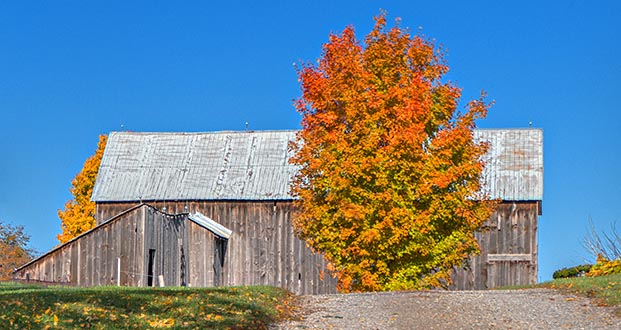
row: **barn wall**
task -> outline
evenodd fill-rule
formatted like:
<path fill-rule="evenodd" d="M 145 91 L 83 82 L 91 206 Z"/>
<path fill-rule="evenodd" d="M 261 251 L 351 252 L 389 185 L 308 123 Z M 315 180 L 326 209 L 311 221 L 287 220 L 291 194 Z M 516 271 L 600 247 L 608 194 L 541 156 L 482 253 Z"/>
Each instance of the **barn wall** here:
<path fill-rule="evenodd" d="M 19 270 L 14 276 L 19 279 L 27 279 L 83 286 L 117 285 L 118 257 L 121 261 L 120 284 L 130 286 L 143 286 L 143 278 L 137 275 L 143 272 L 142 252 L 144 248 L 143 236 L 141 232 L 144 224 L 145 216 L 145 208 L 138 208 L 123 215 L 123 221 L 113 221 L 106 225 L 98 228 L 50 252 Z"/>
<path fill-rule="evenodd" d="M 213 264 L 214 260 L 214 242 L 216 239 L 213 234 L 193 222 L 188 222 L 188 246 L 192 247 L 188 254 L 189 266 L 189 272 L 188 285 L 196 287 L 206 287 L 217 286 L 214 282 L 214 276 L 215 276 Z"/>
<path fill-rule="evenodd" d="M 170 286 L 183 286 L 188 285 L 188 280 L 189 272 L 188 268 L 189 258 L 187 226 L 188 220 L 186 215 L 171 215 L 165 214 L 147 206 L 146 213 L 146 218 L 144 232 L 145 241 L 144 248 L 140 259 L 143 263 L 143 271 L 141 275 L 144 279 L 144 286 L 148 285 L 148 273 L 149 251 L 154 250 L 152 287 L 159 285 L 159 276 L 161 275 L 165 285 Z M 213 236 L 207 230 L 203 229 L 208 235 Z"/>
<path fill-rule="evenodd" d="M 323 257 L 310 251 L 303 242 L 295 237 L 291 223 L 293 207 L 291 202 L 166 202 L 153 205 L 170 213 L 198 211 L 232 230 L 233 234 L 226 247 L 224 266 L 221 271 L 219 284 L 215 282 L 214 251 L 217 238 L 209 231 L 187 219 L 187 215 L 167 215 L 145 205 L 135 209 L 52 251 L 18 271 L 17 278 L 74 284 L 84 286 L 117 285 L 117 258 L 121 259 L 120 285 L 146 286 L 149 250 L 154 250 L 153 285 L 158 285 L 157 275 L 162 275 L 166 285 L 212 286 L 217 285 L 269 285 L 282 287 L 299 294 L 315 294 L 335 292 L 336 280 L 329 275 Z M 484 231 L 476 233 L 481 249 L 481 255 L 469 259 L 469 267 L 454 272 L 452 289 L 485 289 L 501 286 L 537 283 L 538 260 L 537 226 L 538 202 L 503 202 L 484 226 Z M 99 205 L 98 210 L 102 214 L 124 210 L 137 205 L 128 203 L 124 204 Z"/>
<path fill-rule="evenodd" d="M 481 249 L 481 254 L 469 259 L 468 267 L 456 271 L 453 276 L 454 283 L 450 289 L 467 290 L 477 290 L 512 285 L 524 285 L 537 283 L 538 263 L 537 221 L 539 212 L 539 206 L 537 202 L 504 202 L 499 205 L 494 213 L 484 225 L 482 232 L 475 233 Z"/>
<path fill-rule="evenodd" d="M 180 286 L 184 285 L 207 286 L 213 285 L 213 243 L 215 236 L 204 228 L 188 220 L 187 215 L 171 215 L 162 213 L 146 205 L 120 215 L 107 223 L 45 255 L 18 271 L 16 278 L 85 286 L 115 285 L 138 286 L 148 286 L 148 278 L 149 250 L 155 251 L 153 260 L 151 285 L 156 286 L 160 284 L 159 279 L 160 274 L 166 286 Z M 120 282 L 117 282 L 118 258 L 121 263 Z"/>
<path fill-rule="evenodd" d="M 227 246 L 224 266 L 222 270 L 220 285 L 268 285 L 281 287 L 298 294 L 315 294 L 336 292 L 336 279 L 330 276 L 326 268 L 327 264 L 323 257 L 310 251 L 306 244 L 295 236 L 292 223 L 293 204 L 289 201 L 270 202 L 260 201 L 181 201 L 177 202 L 150 202 L 149 204 L 168 213 L 200 212 L 233 231 Z M 213 249 L 214 239 L 203 232 L 195 230 L 196 225 L 189 225 L 186 229 L 188 233 L 189 265 L 188 284 L 192 286 L 214 286 Z M 128 208 L 136 203 L 99 203 L 97 209 L 98 219 L 108 219 Z M 197 260 L 209 260 L 205 265 L 196 264 Z"/>

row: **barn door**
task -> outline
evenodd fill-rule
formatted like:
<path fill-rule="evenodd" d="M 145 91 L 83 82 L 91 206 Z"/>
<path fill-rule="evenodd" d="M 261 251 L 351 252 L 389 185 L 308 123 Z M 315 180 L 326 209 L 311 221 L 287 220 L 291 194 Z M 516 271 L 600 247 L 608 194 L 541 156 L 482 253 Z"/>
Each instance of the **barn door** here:
<path fill-rule="evenodd" d="M 487 279 L 486 288 L 493 288 L 503 286 L 509 286 L 533 284 L 531 280 L 532 256 L 529 254 L 489 254 L 487 262 Z"/>
<path fill-rule="evenodd" d="M 214 270 L 214 286 L 219 286 L 223 284 L 222 271 L 224 264 L 228 240 L 219 237 L 215 237 L 214 242 L 214 262 L 213 266 Z"/>

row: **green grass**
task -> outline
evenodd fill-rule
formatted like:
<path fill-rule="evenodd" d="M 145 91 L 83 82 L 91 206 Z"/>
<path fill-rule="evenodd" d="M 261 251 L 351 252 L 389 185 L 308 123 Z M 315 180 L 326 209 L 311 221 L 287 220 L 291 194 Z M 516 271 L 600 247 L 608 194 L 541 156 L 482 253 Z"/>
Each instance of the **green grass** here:
<path fill-rule="evenodd" d="M 599 304 L 609 306 L 615 306 L 617 315 L 621 316 L 621 274 L 614 274 L 612 275 L 593 277 L 582 277 L 558 279 L 536 285 L 539 287 L 543 287 L 561 290 L 561 291 L 585 296 L 596 299 Z"/>
<path fill-rule="evenodd" d="M 199 329 L 265 329 L 289 312 L 292 305 L 293 296 L 282 289 L 264 286 L 217 288 L 155 288 L 104 287 L 88 288 L 56 287 L 44 287 L 7 283 L 0 283 L 0 329 Z"/>

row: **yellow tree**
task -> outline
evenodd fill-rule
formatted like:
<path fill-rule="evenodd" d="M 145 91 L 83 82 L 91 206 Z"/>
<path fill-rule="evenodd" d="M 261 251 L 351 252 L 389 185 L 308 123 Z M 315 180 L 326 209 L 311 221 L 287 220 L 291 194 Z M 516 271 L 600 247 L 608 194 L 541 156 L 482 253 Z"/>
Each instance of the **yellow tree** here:
<path fill-rule="evenodd" d="M 343 291 L 362 291 L 416 289 L 448 286 L 453 266 L 459 266 L 471 254 L 479 251 L 474 233 L 490 215 L 494 204 L 478 194 L 483 163 L 480 158 L 486 151 L 486 145 L 477 143 L 472 139 L 476 120 L 485 117 L 489 106 L 482 97 L 467 104 L 463 114 L 457 111 L 461 90 L 450 82 L 443 82 L 442 77 L 448 70 L 442 54 L 431 41 L 417 35 L 413 36 L 397 24 L 391 28 L 386 27 L 385 12 L 374 19 L 375 27 L 361 44 L 356 38 L 353 27 L 348 27 L 339 35 L 331 35 L 317 64 L 303 64 L 298 73 L 302 95 L 296 102 L 296 109 L 302 116 L 302 127 L 292 147 L 296 153 L 291 162 L 301 168 L 292 185 L 292 192 L 297 198 L 297 215 L 294 220 L 296 232 L 310 247 L 324 254 L 339 277 L 339 288 Z"/>
<path fill-rule="evenodd" d="M 69 241 L 80 234 L 93 228 L 96 224 L 95 217 L 95 203 L 91 201 L 91 196 L 107 140 L 107 135 L 100 135 L 97 150 L 94 155 L 87 159 L 84 164 L 83 168 L 72 181 L 72 186 L 70 190 L 74 198 L 66 203 L 64 210 L 58 210 L 58 215 L 61 220 L 62 233 L 57 235 L 57 239 L 62 243 Z"/>

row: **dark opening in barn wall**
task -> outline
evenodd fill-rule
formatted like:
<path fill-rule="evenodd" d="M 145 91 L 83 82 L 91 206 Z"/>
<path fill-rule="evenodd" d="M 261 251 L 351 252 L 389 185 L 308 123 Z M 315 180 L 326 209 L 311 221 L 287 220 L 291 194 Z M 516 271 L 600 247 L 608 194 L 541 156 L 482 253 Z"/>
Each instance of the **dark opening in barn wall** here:
<path fill-rule="evenodd" d="M 222 274 L 222 270 L 224 267 L 226 252 L 226 248 L 229 240 L 218 237 L 214 237 L 214 261 L 213 265 L 214 271 L 214 281 L 213 279 L 214 286 L 221 286 L 222 281 L 221 278 Z"/>
<path fill-rule="evenodd" d="M 154 285 L 153 280 L 154 268 L 155 254 L 156 250 L 154 249 L 149 249 L 148 263 L 147 280 L 147 286 L 149 287 L 153 287 Z"/>

